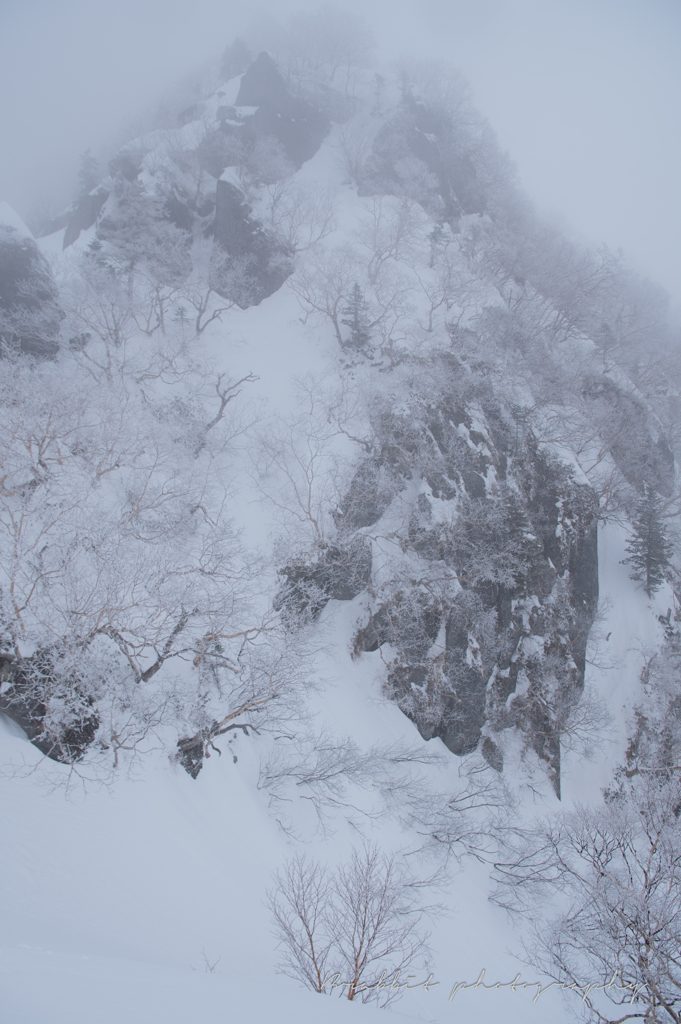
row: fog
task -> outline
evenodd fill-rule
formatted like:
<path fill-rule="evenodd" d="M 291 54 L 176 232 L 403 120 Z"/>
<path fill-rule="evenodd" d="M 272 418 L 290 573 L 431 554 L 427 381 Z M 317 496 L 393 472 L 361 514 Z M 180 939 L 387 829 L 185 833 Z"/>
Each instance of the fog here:
<path fill-rule="evenodd" d="M 625 250 L 632 264 L 664 285 L 681 303 L 681 198 L 679 189 L 681 85 L 681 7 L 674 0 L 508 0 L 358 0 L 337 5 L 362 15 L 377 37 L 385 61 L 403 51 L 450 60 L 469 79 L 475 101 L 517 163 L 522 184 L 539 209 L 569 233 Z M 0 195 L 26 217 L 43 201 L 54 210 L 73 199 L 80 152 L 89 147 L 101 159 L 140 113 L 153 107 L 169 87 L 216 56 L 253 20 L 253 10 L 220 0 L 26 0 L 3 0 L 0 16 Z M 319 3 L 263 4 L 260 17 L 285 18 L 289 11 L 319 7 Z"/>

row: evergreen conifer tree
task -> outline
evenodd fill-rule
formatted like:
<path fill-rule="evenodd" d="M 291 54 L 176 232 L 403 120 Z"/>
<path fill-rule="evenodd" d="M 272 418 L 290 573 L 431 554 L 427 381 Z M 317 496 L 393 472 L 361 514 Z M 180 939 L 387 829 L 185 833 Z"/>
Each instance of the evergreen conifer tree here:
<path fill-rule="evenodd" d="M 184 327 L 190 323 L 190 317 L 188 316 L 187 309 L 183 304 L 176 307 L 176 308 L 172 317 L 173 322 L 177 323 L 180 327 Z"/>
<path fill-rule="evenodd" d="M 348 345 L 358 350 L 366 349 L 371 338 L 370 329 L 370 322 L 368 312 L 368 307 L 358 283 L 354 283 L 347 307 L 342 312 L 344 317 L 341 322 L 350 328 L 350 337 Z"/>
<path fill-rule="evenodd" d="M 642 584 L 649 598 L 658 591 L 666 576 L 666 571 L 669 567 L 672 548 L 667 539 L 665 527 L 661 517 L 661 509 L 659 497 L 653 488 L 645 483 L 643 496 L 637 505 L 632 523 L 634 533 L 627 544 L 628 557 L 622 560 L 622 564 L 632 564 L 630 578 Z"/>

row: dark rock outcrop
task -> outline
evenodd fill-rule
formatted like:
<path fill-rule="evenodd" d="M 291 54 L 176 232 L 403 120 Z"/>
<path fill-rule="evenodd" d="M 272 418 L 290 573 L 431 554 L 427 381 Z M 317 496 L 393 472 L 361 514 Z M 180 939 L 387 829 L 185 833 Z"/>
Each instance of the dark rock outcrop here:
<path fill-rule="evenodd" d="M 656 427 L 653 417 L 641 400 L 632 393 L 617 386 L 608 376 L 601 376 L 588 382 L 584 395 L 603 424 L 603 433 L 613 458 L 625 479 L 642 494 L 646 483 L 664 497 L 670 497 L 674 490 L 676 471 L 674 455 L 669 445 Z"/>
<path fill-rule="evenodd" d="M 481 753 L 490 766 L 500 773 L 503 771 L 503 755 L 500 749 L 490 737 L 485 737 L 481 746 Z"/>
<path fill-rule="evenodd" d="M 110 160 L 108 165 L 111 176 L 115 177 L 120 174 L 126 180 L 130 182 L 135 182 L 140 173 L 142 168 L 142 161 L 140 153 L 129 150 L 121 150 L 117 155 Z"/>
<path fill-rule="evenodd" d="M 110 193 L 108 189 L 100 188 L 88 195 L 81 197 L 69 219 L 66 229 L 63 242 L 63 249 L 65 249 L 76 241 L 81 232 L 91 227 L 95 222 Z"/>
<path fill-rule="evenodd" d="M 292 255 L 288 249 L 251 216 L 251 209 L 238 188 L 229 182 L 220 180 L 217 184 L 214 235 L 215 241 L 228 257 L 216 271 L 211 285 L 218 294 L 245 309 L 260 302 L 279 289 L 293 270 Z"/>
<path fill-rule="evenodd" d="M 184 109 L 178 114 L 177 119 L 178 127 L 183 127 L 188 124 L 197 119 L 201 116 L 205 109 L 205 103 L 197 102 Z"/>
<path fill-rule="evenodd" d="M 570 469 L 541 450 L 528 430 L 518 437 L 511 416 L 489 398 L 476 406 L 475 425 L 466 400 L 450 398 L 397 415 L 385 410 L 375 427 L 382 451 L 359 466 L 342 506 L 340 521 L 347 530 L 375 524 L 397 494 L 408 511 L 405 544 L 423 565 L 395 586 L 373 583 L 376 607 L 355 638 L 355 656 L 388 644 L 394 653 L 387 680 L 388 691 L 426 739 L 439 736 L 452 752 L 463 757 L 484 742 L 487 760 L 500 771 L 503 758 L 491 736 L 510 727 L 518 728 L 541 759 L 556 790 L 560 793 L 560 737 L 567 717 L 583 689 L 586 646 L 598 601 L 597 500 L 590 486 L 575 482 Z M 408 480 L 420 477 L 428 488 L 410 500 L 400 493 Z M 376 486 L 372 502 L 371 483 L 383 480 L 383 491 Z"/>
<path fill-rule="evenodd" d="M 360 465 L 354 476 L 349 489 L 344 496 L 335 515 L 336 525 L 346 533 L 374 525 L 382 516 L 390 505 L 395 495 L 405 484 L 387 466 L 378 459 L 368 459 Z"/>
<path fill-rule="evenodd" d="M 291 96 L 281 75 L 269 54 L 263 51 L 243 74 L 236 102 L 236 106 L 255 106 L 259 109 L 247 122 L 247 133 L 256 136 L 272 136 L 280 142 L 290 162 L 298 169 L 317 152 L 330 127 L 328 120 L 307 101 Z"/>
<path fill-rule="evenodd" d="M 66 209 L 62 211 L 54 217 L 48 217 L 41 221 L 38 229 L 34 231 L 35 237 L 38 238 L 46 237 L 50 235 L 66 228 L 74 212 L 76 204 L 73 204 Z"/>
<path fill-rule="evenodd" d="M 269 105 L 276 109 L 280 105 L 286 105 L 288 98 L 288 91 L 284 80 L 268 52 L 262 51 L 241 77 L 239 92 L 236 99 L 236 106 L 252 106 Z"/>
<path fill-rule="evenodd" d="M 176 756 L 178 761 L 184 769 L 193 779 L 197 778 L 203 766 L 205 754 L 205 739 L 202 732 L 193 737 L 183 737 L 178 741 Z"/>
<path fill-rule="evenodd" d="M 209 173 L 218 179 L 226 167 L 257 161 L 257 146 L 269 139 L 281 155 L 279 172 L 271 161 L 267 169 L 261 166 L 256 170 L 273 180 L 293 169 L 298 169 L 317 152 L 330 127 L 329 119 L 309 101 L 291 95 L 275 64 L 267 53 L 261 53 L 242 76 L 239 93 L 234 106 L 224 105 L 218 109 L 217 116 L 219 127 L 207 135 L 200 148 L 202 162 Z M 243 107 L 256 109 L 243 111 Z"/>
<path fill-rule="evenodd" d="M 192 231 L 194 223 L 194 213 L 189 202 L 187 202 L 186 197 L 179 194 L 177 190 L 171 190 L 165 201 L 163 210 L 167 219 L 177 227 L 188 232 Z M 212 203 L 205 207 L 207 213 L 211 213 L 214 207 Z"/>
<path fill-rule="evenodd" d="M 404 181 L 412 160 L 420 161 L 431 175 L 434 183 L 430 189 L 420 184 L 421 193 L 412 195 L 435 219 L 447 221 L 455 230 L 462 214 L 485 212 L 485 203 L 475 167 L 470 155 L 460 149 L 451 118 L 442 111 L 434 110 L 412 97 L 406 97 L 399 111 L 377 134 L 366 170 L 360 185 L 360 194 L 391 191 L 399 195 L 414 188 L 414 182 Z"/>
<path fill-rule="evenodd" d="M 211 750 L 221 756 L 222 752 L 215 742 L 218 738 L 233 730 L 240 729 L 246 737 L 250 731 L 259 732 L 251 723 L 243 722 L 232 722 L 229 715 L 226 720 L 216 721 L 206 725 L 192 736 L 182 737 L 177 742 L 175 758 L 194 780 L 198 777 L 206 759 L 211 757 Z M 238 760 L 234 754 L 234 761 Z"/>
<path fill-rule="evenodd" d="M 371 548 L 359 539 L 347 548 L 332 546 L 325 548 L 314 561 L 293 562 L 280 570 L 279 574 L 285 581 L 274 601 L 274 609 L 283 611 L 288 618 L 295 619 L 302 616 L 316 619 L 329 600 L 350 601 L 363 591 L 370 582 L 372 561 Z"/>
<path fill-rule="evenodd" d="M 58 294 L 48 265 L 32 238 L 20 237 L 13 229 L 0 226 L 0 339 L 4 345 L 17 348 L 23 353 L 43 358 L 53 358 L 59 350 L 59 326 L 63 316 L 58 304 Z"/>
<path fill-rule="evenodd" d="M 100 724 L 92 698 L 83 692 L 78 699 L 79 686 L 77 679 L 70 688 L 70 708 L 67 716 L 62 716 L 58 724 L 51 720 L 48 694 L 54 672 L 53 651 L 39 651 L 19 664 L 10 655 L 0 655 L 0 711 L 20 727 L 34 746 L 52 760 L 71 764 L 81 760 L 94 739 Z"/>

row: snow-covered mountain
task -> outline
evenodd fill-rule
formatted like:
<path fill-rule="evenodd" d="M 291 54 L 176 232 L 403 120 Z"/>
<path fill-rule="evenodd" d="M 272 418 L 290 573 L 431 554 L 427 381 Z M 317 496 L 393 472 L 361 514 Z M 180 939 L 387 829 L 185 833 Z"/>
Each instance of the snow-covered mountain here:
<path fill-rule="evenodd" d="M 0 742 L 2 757 L 4 901 L 2 989 L 11 1022 L 180 1021 L 190 1012 L 231 1013 L 244 1020 L 375 1019 L 390 993 L 378 979 L 414 986 L 384 1011 L 429 1020 L 567 1020 L 590 1003 L 582 986 L 604 984 L 607 970 L 571 932 L 579 958 L 560 961 L 549 939 L 527 954 L 533 914 L 508 918 L 502 886 L 542 882 L 563 894 L 533 916 L 556 922 L 571 891 L 553 869 L 561 844 L 530 849 L 555 817 L 584 801 L 596 814 L 651 815 L 638 781 L 654 778 L 662 833 L 672 835 L 678 735 L 675 564 L 679 391 L 678 351 L 661 293 L 609 252 L 582 249 L 539 222 L 456 72 L 408 61 L 390 72 L 311 40 L 253 57 L 239 40 L 228 49 L 218 87 L 178 113 L 176 128 L 160 127 L 128 143 L 49 235 L 36 240 L 7 205 L 0 206 L 0 320 L 3 423 Z M 604 945 L 626 997 L 640 973 Z M 374 941 L 358 940 L 358 921 L 375 912 L 389 923 Z M 537 990 L 577 975 L 578 993 Z M 360 990 L 346 986 L 329 981 L 355 969 Z M 665 927 L 674 938 L 678 911 L 666 903 Z M 676 875 L 666 860 L 659 870 L 675 894 Z"/>

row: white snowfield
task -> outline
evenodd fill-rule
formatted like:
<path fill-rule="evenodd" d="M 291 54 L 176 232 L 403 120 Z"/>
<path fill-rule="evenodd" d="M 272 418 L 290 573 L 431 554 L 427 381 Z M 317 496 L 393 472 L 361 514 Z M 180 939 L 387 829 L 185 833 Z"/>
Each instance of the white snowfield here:
<path fill-rule="evenodd" d="M 277 1020 L 288 1024 L 414 1019 L 443 1021 L 473 1019 L 490 1024 L 501 1017 L 512 1024 L 562 1019 L 561 997 L 547 991 L 533 1003 L 537 989 L 458 990 L 449 1003 L 452 988 L 463 981 L 473 986 L 484 968 L 483 984 L 538 981 L 511 953 L 518 942 L 502 911 L 487 904 L 481 871 L 453 875 L 450 916 L 437 926 L 437 954 L 428 991 L 415 986 L 388 1010 L 305 991 L 293 980 L 277 977 L 270 919 L 262 901 L 272 873 L 292 850 L 251 779 L 257 769 L 255 752 L 239 738 L 237 766 L 228 755 L 212 759 L 195 783 L 182 770 L 159 764 L 136 781 L 125 780 L 86 795 L 47 789 L 38 772 L 25 778 L 3 778 L 0 784 L 3 823 L 0 846 L 3 868 L 3 902 L 0 929 L 0 1020 L 12 1024 L 181 1024 L 191 1015 L 261 1024 Z M 3 764 L 37 761 L 33 750 L 3 718 L 0 740 Z M 338 842 L 310 844 L 305 848 L 321 858 L 334 858 L 348 842 L 345 835 Z M 352 694 L 346 708 L 347 717 L 372 711 Z M 396 841 L 393 828 L 371 830 L 371 837 L 386 845 Z M 413 986 L 429 981 L 426 973 L 406 980 Z"/>
<path fill-rule="evenodd" d="M 471 860 L 453 866 L 445 899 L 449 914 L 433 920 L 433 985 L 408 991 L 387 1010 L 305 991 L 296 981 L 277 976 L 275 941 L 263 899 L 274 871 L 299 847 L 282 832 L 264 791 L 257 789 L 258 739 L 240 736 L 211 758 L 196 781 L 164 758 L 108 788 L 76 788 L 69 794 L 54 782 L 69 769 L 44 761 L 13 724 L 0 715 L 2 911 L 0 917 L 0 1021 L 15 1024 L 183 1024 L 190 1016 L 257 1024 L 308 1024 L 399 1019 L 486 1024 L 541 1024 L 574 1020 L 565 999 L 575 1003 L 579 996 L 534 988 L 551 984 L 522 961 L 521 932 L 501 909 L 487 902 L 487 869 Z M 351 728 L 360 744 L 418 738 L 415 729 L 396 708 L 380 699 L 371 654 L 353 665 L 342 640 L 319 666 L 329 685 L 320 697 L 326 726 L 345 736 Z M 602 594 L 618 596 L 617 610 L 602 627 L 613 632 L 615 670 L 594 675 L 618 723 L 626 721 L 627 703 L 637 684 L 641 656 L 632 648 L 657 640 L 658 626 L 640 593 L 633 590 L 619 561 L 621 540 L 615 537 L 601 545 Z M 605 744 L 594 764 L 566 760 L 564 804 L 599 797 L 599 787 L 608 782 L 619 744 Z M 326 841 L 308 835 L 304 850 L 324 862 L 341 857 L 352 845 L 353 833 L 335 811 L 336 835 Z M 405 840 L 393 823 L 385 820 L 367 829 L 368 838 L 398 850 Z M 354 618 L 352 607 L 335 608 L 334 634 L 341 637 Z M 540 810 L 551 812 L 559 806 L 546 785 Z M 12 775 L 9 766 L 36 765 L 34 773 Z M 426 973 L 408 982 L 415 986 L 428 980 Z M 300 806 L 298 820 L 304 828 L 305 808 Z M 497 983 L 507 986 L 496 991 L 482 988 Z"/>

